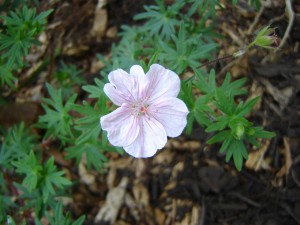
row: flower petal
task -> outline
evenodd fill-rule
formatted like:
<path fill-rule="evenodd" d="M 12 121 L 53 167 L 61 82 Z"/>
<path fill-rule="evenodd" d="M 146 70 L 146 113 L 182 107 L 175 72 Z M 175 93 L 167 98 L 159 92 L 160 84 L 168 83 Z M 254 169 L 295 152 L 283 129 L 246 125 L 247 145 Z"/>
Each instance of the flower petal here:
<path fill-rule="evenodd" d="M 106 94 L 112 101 L 115 105 L 120 106 L 124 103 L 131 103 L 135 100 L 135 96 L 133 95 L 132 91 L 134 87 L 134 79 L 127 73 L 123 70 L 122 69 L 118 69 L 109 73 L 108 78 L 110 82 L 110 83 L 104 85 L 104 91 Z"/>
<path fill-rule="evenodd" d="M 131 115 L 129 106 L 127 104 L 123 104 L 123 105 L 107 115 L 101 117 L 100 120 L 101 125 L 102 129 L 108 132 L 107 136 L 109 141 L 112 145 L 119 146 L 126 146 L 132 144 L 138 136 L 140 128 L 138 122 L 137 118 Z"/>
<path fill-rule="evenodd" d="M 138 65 L 133 65 L 130 69 L 130 74 L 136 76 L 143 76 L 141 75 L 145 76 L 145 75 L 144 71 L 142 67 Z"/>
<path fill-rule="evenodd" d="M 132 144 L 127 146 L 124 146 L 124 150 L 129 154 L 137 158 L 145 158 L 153 156 L 157 151 L 159 149 L 163 148 L 165 145 L 167 141 L 167 136 L 165 130 L 161 124 L 159 122 L 152 118 L 143 117 L 138 118 L 140 119 L 140 132 L 138 136 Z"/>
<path fill-rule="evenodd" d="M 172 137 L 176 137 L 180 135 L 185 127 L 187 123 L 187 116 L 189 112 L 184 102 L 181 100 L 177 98 L 165 98 L 161 100 L 150 105 L 148 109 L 148 112 L 151 118 L 155 118 L 158 122 L 162 124 L 165 130 L 166 130 L 167 136 Z"/>
<path fill-rule="evenodd" d="M 141 66 L 137 65 L 133 65 L 130 69 L 130 76 L 131 74 L 135 82 L 134 83 L 134 88 L 133 92 L 135 96 L 139 99 L 141 99 L 145 98 L 145 91 L 148 84 L 148 79 L 144 72 L 143 68 Z"/>
<path fill-rule="evenodd" d="M 162 66 L 157 64 L 153 64 L 150 68 L 146 75 L 148 77 L 149 81 L 149 85 L 147 89 L 147 97 L 149 97 L 149 101 L 150 103 L 156 101 L 156 99 L 161 98 L 173 97 L 177 97 L 178 94 L 180 90 L 180 80 L 177 74 L 170 70 L 166 69 Z"/>

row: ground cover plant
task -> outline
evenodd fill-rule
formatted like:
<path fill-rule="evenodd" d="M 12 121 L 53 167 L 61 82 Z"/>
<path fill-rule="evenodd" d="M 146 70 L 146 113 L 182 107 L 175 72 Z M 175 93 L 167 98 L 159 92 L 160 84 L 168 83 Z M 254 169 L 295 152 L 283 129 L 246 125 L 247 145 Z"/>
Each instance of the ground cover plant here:
<path fill-rule="evenodd" d="M 276 171 L 275 180 L 267 181 L 268 187 L 272 184 L 274 189 L 292 183 L 294 190 L 299 191 L 298 161 L 292 158 L 298 152 L 293 152 L 287 138 L 298 137 L 297 128 L 292 135 L 283 135 L 272 118 L 268 118 L 265 113 L 271 109 L 280 117 L 282 111 L 288 113 L 289 104 L 298 105 L 296 100 L 285 100 L 291 91 L 296 98 L 298 89 L 287 89 L 279 95 L 267 80 L 260 80 L 279 105 L 269 104 L 262 92 L 251 90 L 257 83 L 245 71 L 237 75 L 228 66 L 238 65 L 249 56 L 262 57 L 267 61 L 283 50 L 292 26 L 290 20 L 284 34 L 276 24 L 276 20 L 259 22 L 260 17 L 267 8 L 278 7 L 259 1 L 250 1 L 243 4 L 238 1 L 170 0 L 145 1 L 144 7 L 134 11 L 134 3 L 128 6 L 132 11 L 131 22 L 119 21 L 118 27 L 107 25 L 119 20 L 113 16 L 118 10 L 119 3 L 112 1 L 84 1 L 5 1 L 1 3 L 0 66 L 1 103 L 0 118 L 1 123 L 0 174 L 0 224 L 123 224 L 177 224 L 199 224 L 206 219 L 206 224 L 227 224 L 224 214 L 217 218 L 205 213 L 205 201 L 229 190 L 236 201 L 242 201 L 258 209 L 264 208 L 260 200 L 253 201 L 247 196 L 229 189 L 239 187 L 237 177 L 259 170 Z M 227 50 L 225 32 L 220 27 L 220 17 L 226 10 L 239 11 L 240 7 L 244 7 L 255 16 L 253 23 L 240 29 L 256 30 L 249 39 L 244 39 L 231 32 L 227 32 L 239 45 Z M 296 206 L 292 209 L 282 203 L 283 215 L 281 222 L 291 221 L 299 223 Z M 267 102 L 270 107 L 257 113 L 263 102 Z M 93 195 L 100 203 L 87 203 L 83 199 L 92 199 Z M 290 0 L 283 4 L 292 15 Z M 278 158 L 281 148 L 285 148 L 283 160 Z M 266 157 L 268 148 L 275 156 Z M 248 190 L 243 182 L 239 181 L 243 190 Z M 192 213 L 188 218 L 183 216 L 187 211 Z M 267 69 L 258 67 L 258 71 L 262 73 Z M 243 219 L 239 217 L 235 222 L 240 224 Z M 123 167 L 122 160 L 130 161 Z M 259 180 L 257 187 L 263 186 Z M 255 210 L 247 215 L 255 215 Z"/>

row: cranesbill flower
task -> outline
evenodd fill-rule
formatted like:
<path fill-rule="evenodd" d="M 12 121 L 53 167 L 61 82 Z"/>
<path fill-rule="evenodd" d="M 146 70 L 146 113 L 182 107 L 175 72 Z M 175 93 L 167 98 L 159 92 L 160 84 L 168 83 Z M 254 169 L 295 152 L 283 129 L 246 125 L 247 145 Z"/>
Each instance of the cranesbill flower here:
<path fill-rule="evenodd" d="M 123 147 L 126 152 L 131 155 L 138 158 L 144 158 L 153 156 L 158 150 L 163 148 L 167 141 L 167 136 L 174 137 L 179 136 L 182 132 L 187 123 L 187 118 L 188 110 L 184 102 L 177 98 L 180 88 L 180 80 L 177 74 L 157 64 L 153 64 L 145 75 L 141 66 L 135 65 L 131 67 L 129 74 L 122 69 L 118 69 L 111 72 L 108 76 L 110 83 L 105 84 L 104 91 L 114 104 L 120 107 L 116 110 L 100 118 L 101 128 L 107 132 L 108 140 L 112 145 Z"/>

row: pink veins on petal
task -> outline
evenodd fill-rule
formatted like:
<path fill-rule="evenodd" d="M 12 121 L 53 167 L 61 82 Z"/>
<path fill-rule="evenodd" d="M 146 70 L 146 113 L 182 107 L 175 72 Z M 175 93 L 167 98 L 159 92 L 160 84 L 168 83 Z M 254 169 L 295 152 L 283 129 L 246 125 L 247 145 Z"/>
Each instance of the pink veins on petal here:
<path fill-rule="evenodd" d="M 108 139 L 112 145 L 123 147 L 127 153 L 135 157 L 140 158 L 151 157 L 160 149 L 164 147 L 167 141 L 167 136 L 171 137 L 175 137 L 180 135 L 187 123 L 187 118 L 188 110 L 184 102 L 177 98 L 180 88 L 180 80 L 177 74 L 170 70 L 166 69 L 162 66 L 154 63 L 146 74 L 145 74 L 141 66 L 135 65 L 131 67 L 129 74 L 120 69 L 111 72 L 108 76 L 110 83 L 105 84 L 104 91 L 114 104 L 120 107 L 116 110 L 100 118 L 101 128 L 107 132 Z"/>

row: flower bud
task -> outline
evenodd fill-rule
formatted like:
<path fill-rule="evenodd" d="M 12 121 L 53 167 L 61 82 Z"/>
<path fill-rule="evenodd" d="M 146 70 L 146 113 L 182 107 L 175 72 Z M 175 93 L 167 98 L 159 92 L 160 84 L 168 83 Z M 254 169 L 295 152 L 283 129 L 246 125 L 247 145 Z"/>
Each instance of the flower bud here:
<path fill-rule="evenodd" d="M 270 26 L 267 26 L 258 32 L 258 33 L 255 39 L 248 47 L 249 48 L 255 45 L 265 48 L 273 48 L 273 47 L 278 45 L 278 41 L 279 39 L 275 33 L 275 28 L 270 28 Z"/>
<path fill-rule="evenodd" d="M 238 139 L 240 140 L 243 136 L 245 131 L 245 129 L 243 125 L 242 124 L 238 124 L 235 128 L 234 132 L 234 136 Z"/>

